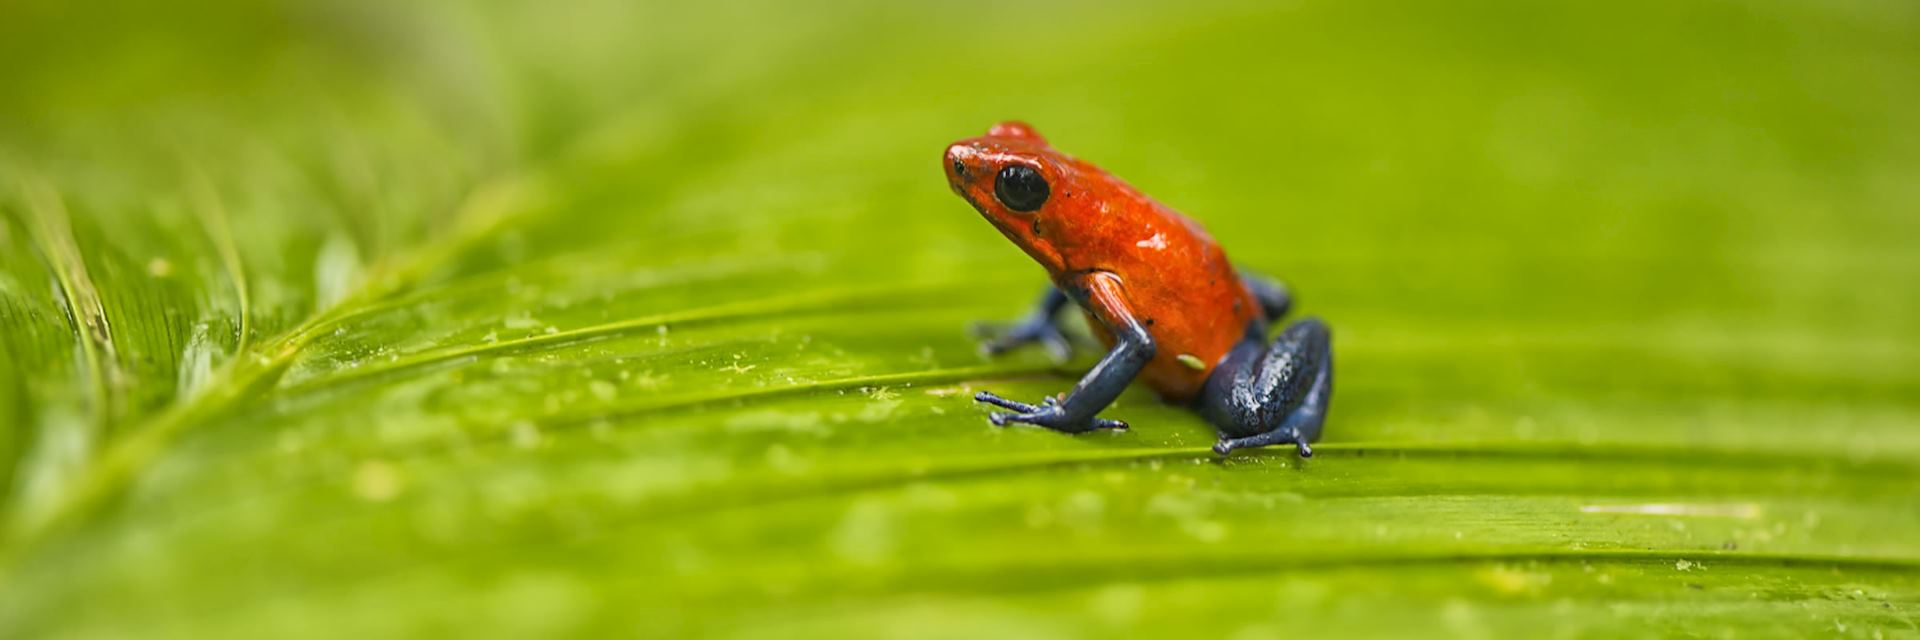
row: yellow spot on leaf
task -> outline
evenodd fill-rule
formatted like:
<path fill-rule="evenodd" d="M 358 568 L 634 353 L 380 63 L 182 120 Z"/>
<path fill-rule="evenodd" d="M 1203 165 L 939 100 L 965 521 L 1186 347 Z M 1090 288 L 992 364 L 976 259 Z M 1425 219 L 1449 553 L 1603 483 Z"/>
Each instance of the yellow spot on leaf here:
<path fill-rule="evenodd" d="M 405 477 L 398 468 L 391 464 L 380 460 L 370 460 L 361 463 L 353 472 L 352 485 L 355 494 L 363 499 L 374 502 L 386 502 L 398 496 L 405 486 Z"/>

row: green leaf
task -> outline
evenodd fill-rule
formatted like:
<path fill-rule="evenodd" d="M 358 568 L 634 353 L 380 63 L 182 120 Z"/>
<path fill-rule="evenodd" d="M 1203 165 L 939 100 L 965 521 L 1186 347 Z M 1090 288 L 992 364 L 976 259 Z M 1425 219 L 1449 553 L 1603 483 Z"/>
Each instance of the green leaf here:
<path fill-rule="evenodd" d="M 1641 2 L 1598 5 L 1299 3 L 840 4 L 422 3 L 196 1 L 184 3 L 8 3 L 0 25 L 0 451 L 0 637 L 687 636 L 1839 635 L 1876 638 L 1920 631 L 1920 216 L 1918 21 L 1902 4 Z M 943 185 L 935 157 L 944 144 L 1015 116 L 1197 218 L 1247 267 L 1283 278 L 1333 330 L 1340 375 L 1327 435 L 1311 461 L 1269 450 L 1216 461 L 1205 423 L 1135 388 L 1106 413 L 1136 428 L 1081 436 L 988 426 L 975 389 L 1032 399 L 1067 389 L 1092 356 L 1058 367 L 1038 352 L 984 360 L 964 331 L 968 321 L 1016 316 L 1045 280 Z"/>

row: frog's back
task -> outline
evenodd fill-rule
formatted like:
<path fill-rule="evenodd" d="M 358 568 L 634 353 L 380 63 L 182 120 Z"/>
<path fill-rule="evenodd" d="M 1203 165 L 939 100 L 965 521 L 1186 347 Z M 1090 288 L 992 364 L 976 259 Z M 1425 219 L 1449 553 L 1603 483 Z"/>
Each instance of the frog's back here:
<path fill-rule="evenodd" d="M 1092 209 L 1082 220 L 1099 221 L 1081 234 L 1075 256 L 1087 256 L 1077 268 L 1110 271 L 1120 277 L 1134 311 L 1147 326 L 1157 345 L 1155 356 L 1141 373 L 1141 379 L 1167 400 L 1185 401 L 1198 393 L 1212 370 L 1261 318 L 1263 311 L 1256 298 L 1248 291 L 1222 248 L 1198 224 L 1093 166 L 1081 162 L 1080 170 L 1101 172 L 1104 193 L 1062 194 Z M 1111 348 L 1114 339 L 1096 322 L 1090 322 L 1099 338 Z"/>

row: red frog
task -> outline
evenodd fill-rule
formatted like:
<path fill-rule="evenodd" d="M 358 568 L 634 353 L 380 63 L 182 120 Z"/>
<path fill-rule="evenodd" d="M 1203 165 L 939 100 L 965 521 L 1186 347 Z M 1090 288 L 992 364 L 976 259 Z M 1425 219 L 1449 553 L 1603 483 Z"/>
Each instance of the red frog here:
<path fill-rule="evenodd" d="M 951 188 L 1001 232 L 1047 270 L 1053 282 L 1031 315 L 983 343 L 983 350 L 994 355 L 1028 343 L 1040 343 L 1062 360 L 1070 354 L 1069 343 L 1056 322 L 1069 299 L 1080 307 L 1108 352 L 1064 398 L 1049 397 L 1034 406 L 982 391 L 975 399 L 1010 411 L 989 416 L 994 424 L 1025 423 L 1070 433 L 1129 426 L 1125 422 L 1097 417 L 1138 377 L 1167 401 L 1188 404 L 1222 434 L 1213 451 L 1223 456 L 1239 448 L 1293 443 L 1302 457 L 1310 456 L 1328 410 L 1332 370 L 1329 330 L 1314 317 L 1292 322 L 1269 344 L 1265 333 L 1292 305 L 1287 289 L 1269 280 L 1241 276 L 1217 243 L 1196 223 L 1103 170 L 1058 151 L 1028 124 L 1010 121 L 993 126 L 986 135 L 956 142 L 946 149 L 944 166 Z"/>

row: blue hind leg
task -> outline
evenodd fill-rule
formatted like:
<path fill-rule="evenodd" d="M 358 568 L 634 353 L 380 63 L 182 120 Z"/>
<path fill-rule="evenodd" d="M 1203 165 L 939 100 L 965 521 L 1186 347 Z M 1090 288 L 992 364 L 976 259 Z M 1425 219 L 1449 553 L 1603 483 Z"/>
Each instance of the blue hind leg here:
<path fill-rule="evenodd" d="M 1222 457 L 1235 449 L 1293 443 L 1302 457 L 1312 456 L 1310 443 L 1318 438 L 1326 418 L 1332 387 L 1332 362 L 1329 331 L 1324 323 L 1312 317 L 1292 323 L 1268 346 L 1250 340 L 1237 347 L 1210 377 L 1198 401 L 1198 409 L 1223 436 L 1212 449 Z"/>
<path fill-rule="evenodd" d="M 1284 317 L 1294 304 L 1289 288 L 1277 281 L 1242 270 L 1241 274 L 1242 282 L 1260 303 L 1268 323 L 1276 323 Z"/>

